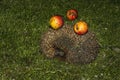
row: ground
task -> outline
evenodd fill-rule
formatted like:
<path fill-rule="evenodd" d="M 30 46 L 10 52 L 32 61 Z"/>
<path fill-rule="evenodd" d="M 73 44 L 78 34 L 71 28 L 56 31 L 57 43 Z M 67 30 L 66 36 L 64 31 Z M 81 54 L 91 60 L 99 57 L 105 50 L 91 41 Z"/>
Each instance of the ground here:
<path fill-rule="evenodd" d="M 3 80 L 120 80 L 120 46 L 120 12 L 120 1 L 118 0 L 91 0 L 93 1 L 87 0 L 54 0 L 55 1 L 47 0 L 47 2 L 44 0 L 1 0 L 0 3 L 0 79 Z M 101 46 L 99 55 L 95 61 L 89 64 L 85 65 L 79 65 L 69 64 L 65 62 L 62 62 L 55 59 L 51 60 L 52 59 L 48 59 L 41 55 L 40 44 L 41 35 L 47 30 L 49 29 L 49 23 L 48 23 L 51 16 L 56 15 L 54 14 L 59 14 L 63 16 L 66 24 L 67 23 L 73 25 L 76 21 L 82 20 L 86 21 L 89 25 L 89 29 L 95 32 Z M 66 11 L 69 9 L 73 9 L 71 8 L 77 9 L 79 14 L 78 18 L 74 21 L 72 22 L 66 19 Z"/>

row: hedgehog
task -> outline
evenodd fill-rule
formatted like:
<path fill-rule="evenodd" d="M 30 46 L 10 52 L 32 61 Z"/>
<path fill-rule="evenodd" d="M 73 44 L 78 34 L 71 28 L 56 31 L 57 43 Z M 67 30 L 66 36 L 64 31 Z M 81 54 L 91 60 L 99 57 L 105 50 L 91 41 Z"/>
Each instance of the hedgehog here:
<path fill-rule="evenodd" d="M 51 28 L 50 28 L 42 35 L 41 40 L 40 46 L 41 48 L 42 53 L 48 58 L 52 59 L 55 58 L 59 59 L 63 61 L 65 61 L 69 63 L 82 64 L 86 64 L 90 63 L 95 60 L 99 52 L 99 46 L 98 41 L 96 37 L 95 33 L 91 32 L 93 31 L 88 31 L 87 33 L 83 35 L 79 35 L 75 33 L 72 26 L 67 24 L 65 25 L 61 28 L 57 30 L 55 30 Z"/>

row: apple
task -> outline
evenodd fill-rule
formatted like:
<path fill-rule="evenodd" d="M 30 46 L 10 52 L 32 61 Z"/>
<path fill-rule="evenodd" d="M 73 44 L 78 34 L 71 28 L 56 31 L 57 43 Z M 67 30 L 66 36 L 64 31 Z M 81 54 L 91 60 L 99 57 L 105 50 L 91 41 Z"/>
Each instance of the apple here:
<path fill-rule="evenodd" d="M 50 22 L 49 22 L 51 27 L 54 29 L 58 29 L 62 27 L 64 23 L 62 16 L 56 15 L 52 17 L 51 16 Z"/>
<path fill-rule="evenodd" d="M 77 10 L 73 9 L 69 10 L 67 12 L 67 18 L 70 20 L 75 20 L 77 18 L 78 14 Z"/>
<path fill-rule="evenodd" d="M 88 27 L 87 23 L 83 21 L 81 21 L 77 22 L 74 26 L 74 29 L 75 33 L 80 34 L 78 35 L 82 35 L 88 32 Z"/>

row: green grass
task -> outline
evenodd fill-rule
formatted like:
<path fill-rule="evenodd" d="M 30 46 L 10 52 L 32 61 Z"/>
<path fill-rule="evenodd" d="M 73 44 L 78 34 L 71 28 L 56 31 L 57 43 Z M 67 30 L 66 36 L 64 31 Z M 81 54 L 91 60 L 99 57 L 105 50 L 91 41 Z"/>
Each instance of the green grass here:
<path fill-rule="evenodd" d="M 120 1 L 118 0 L 64 0 L 12 0 L 1 0 L 0 3 L 0 80 L 120 80 L 120 52 L 115 50 L 113 49 L 115 48 L 119 48 L 120 50 Z M 77 21 L 82 20 L 86 21 L 89 25 L 89 29 L 95 32 L 101 46 L 100 51 L 100 52 L 97 58 L 93 63 L 85 65 L 77 65 L 69 64 L 65 62 L 61 62 L 57 60 L 51 60 L 47 59 L 41 55 L 40 44 L 40 39 L 42 34 L 49 28 L 49 24 L 48 22 L 51 16 L 57 14 L 59 14 L 63 16 L 66 24 L 67 23 L 72 24 L 72 22 L 67 20 L 66 17 L 66 11 L 72 8 L 77 9 L 79 13 L 78 19 L 74 21 L 74 23 Z"/>

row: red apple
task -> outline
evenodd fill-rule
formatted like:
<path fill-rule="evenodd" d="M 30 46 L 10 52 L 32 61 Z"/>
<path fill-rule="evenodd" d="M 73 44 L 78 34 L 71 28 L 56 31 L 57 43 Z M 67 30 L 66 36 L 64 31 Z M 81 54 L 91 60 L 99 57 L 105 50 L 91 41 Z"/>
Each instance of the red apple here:
<path fill-rule="evenodd" d="M 58 29 L 63 26 L 64 22 L 62 16 L 56 15 L 52 17 L 51 16 L 50 22 L 49 22 L 51 27 L 54 29 Z"/>
<path fill-rule="evenodd" d="M 87 33 L 88 29 L 88 27 L 87 23 L 83 21 L 81 21 L 77 22 L 74 26 L 74 29 L 75 33 L 79 34 L 80 35 Z"/>
<path fill-rule="evenodd" d="M 69 10 L 67 12 L 67 18 L 70 20 L 75 20 L 77 18 L 78 14 L 77 10 L 73 9 Z"/>

